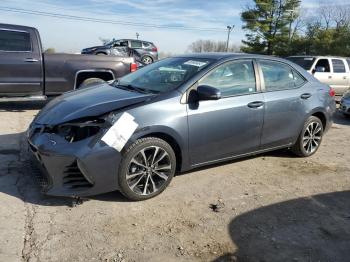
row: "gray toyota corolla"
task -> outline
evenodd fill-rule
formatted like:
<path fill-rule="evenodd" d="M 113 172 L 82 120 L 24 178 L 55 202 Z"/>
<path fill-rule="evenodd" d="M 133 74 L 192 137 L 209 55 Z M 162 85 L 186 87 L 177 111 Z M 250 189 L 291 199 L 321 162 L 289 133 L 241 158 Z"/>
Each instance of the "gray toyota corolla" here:
<path fill-rule="evenodd" d="M 320 145 L 324 134 L 332 123 L 332 116 L 335 111 L 334 92 L 330 87 L 321 83 L 297 65 L 285 60 L 266 56 L 239 54 L 193 54 L 165 59 L 128 75 L 111 84 L 102 84 L 64 94 L 50 102 L 36 117 L 28 130 L 29 148 L 43 172 L 46 181 L 44 189 L 47 194 L 65 196 L 84 196 L 119 190 L 130 200 L 141 200 L 151 198 L 162 192 L 169 184 L 175 173 L 218 162 L 282 148 L 290 148 L 297 156 L 306 157 L 315 153 Z"/>

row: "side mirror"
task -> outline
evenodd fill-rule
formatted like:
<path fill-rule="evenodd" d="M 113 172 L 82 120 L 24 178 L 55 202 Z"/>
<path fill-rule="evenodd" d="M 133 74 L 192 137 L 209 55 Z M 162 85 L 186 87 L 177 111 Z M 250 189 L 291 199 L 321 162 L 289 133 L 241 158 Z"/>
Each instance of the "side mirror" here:
<path fill-rule="evenodd" d="M 197 88 L 198 101 L 213 100 L 219 100 L 221 97 L 221 91 L 216 88 L 210 86 L 204 85 L 200 85 Z"/>
<path fill-rule="evenodd" d="M 313 71 L 314 73 L 319 72 L 325 72 L 326 70 L 326 68 L 322 66 L 316 66 L 316 67 Z"/>

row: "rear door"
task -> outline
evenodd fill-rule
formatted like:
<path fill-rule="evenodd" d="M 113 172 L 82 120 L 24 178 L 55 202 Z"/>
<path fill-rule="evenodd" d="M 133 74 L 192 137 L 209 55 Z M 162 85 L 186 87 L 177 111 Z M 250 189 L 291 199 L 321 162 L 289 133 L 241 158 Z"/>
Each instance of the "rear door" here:
<path fill-rule="evenodd" d="M 339 59 L 333 58 L 331 59 L 332 63 L 332 67 L 333 71 L 332 78 L 332 82 L 331 86 L 335 89 L 336 95 L 342 95 L 349 87 L 349 70 L 347 65 L 346 64 L 344 59 Z"/>
<path fill-rule="evenodd" d="M 262 85 L 265 103 L 264 123 L 261 140 L 261 149 L 275 148 L 287 145 L 293 142 L 300 131 L 300 129 L 305 117 L 305 107 L 312 95 L 306 86 L 307 80 L 292 67 L 285 63 L 271 60 L 260 59 L 259 62 Z"/>
<path fill-rule="evenodd" d="M 262 130 L 264 106 L 263 97 L 256 82 L 256 71 L 253 65 L 253 61 L 249 59 L 247 60 L 239 60 L 228 62 L 219 66 L 211 71 L 198 82 L 198 85 L 208 85 L 216 88 L 220 90 L 222 95 L 221 99 L 213 101 L 201 101 L 188 105 L 189 147 L 192 165 L 196 165 L 243 154 L 258 150 L 260 144 L 261 128 Z"/>
<path fill-rule="evenodd" d="M 4 28 L 0 28 L 0 96 L 14 96 L 41 95 L 43 92 L 43 76 L 41 52 L 39 43 L 35 33 L 33 30 L 16 30 Z"/>

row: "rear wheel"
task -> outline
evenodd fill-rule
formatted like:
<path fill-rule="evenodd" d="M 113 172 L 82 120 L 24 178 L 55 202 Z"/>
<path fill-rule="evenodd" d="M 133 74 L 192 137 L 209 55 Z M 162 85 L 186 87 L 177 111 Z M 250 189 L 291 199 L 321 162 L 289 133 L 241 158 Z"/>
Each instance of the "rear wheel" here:
<path fill-rule="evenodd" d="M 121 193 L 129 199 L 138 201 L 151 198 L 161 193 L 170 183 L 175 173 L 176 167 L 176 159 L 175 154 L 172 148 L 168 143 L 161 139 L 153 137 L 148 137 L 136 141 L 127 149 L 123 155 L 123 159 L 119 169 L 118 179 Z"/>
<path fill-rule="evenodd" d="M 106 82 L 102 79 L 98 78 L 89 78 L 85 80 L 79 85 L 78 89 L 88 88 L 89 87 L 94 86 L 98 84 L 104 83 Z"/>
<path fill-rule="evenodd" d="M 307 157 L 313 155 L 318 149 L 322 141 L 323 133 L 323 125 L 320 119 L 314 116 L 310 116 L 307 121 L 306 121 L 297 141 L 293 147 L 292 148 L 292 152 L 301 157 Z"/>
<path fill-rule="evenodd" d="M 152 57 L 148 56 L 145 56 L 142 58 L 142 62 L 147 65 L 153 63 L 153 61 Z"/>

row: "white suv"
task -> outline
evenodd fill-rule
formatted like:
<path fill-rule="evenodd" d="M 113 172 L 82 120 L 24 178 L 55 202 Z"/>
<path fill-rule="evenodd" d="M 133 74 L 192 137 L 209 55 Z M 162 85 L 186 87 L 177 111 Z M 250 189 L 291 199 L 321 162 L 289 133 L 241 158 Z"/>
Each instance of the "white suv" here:
<path fill-rule="evenodd" d="M 320 56 L 293 56 L 286 58 L 289 60 L 297 64 L 302 67 L 310 73 L 321 82 L 327 84 L 333 88 L 337 96 L 342 96 L 350 87 L 350 59 L 342 57 Z"/>

